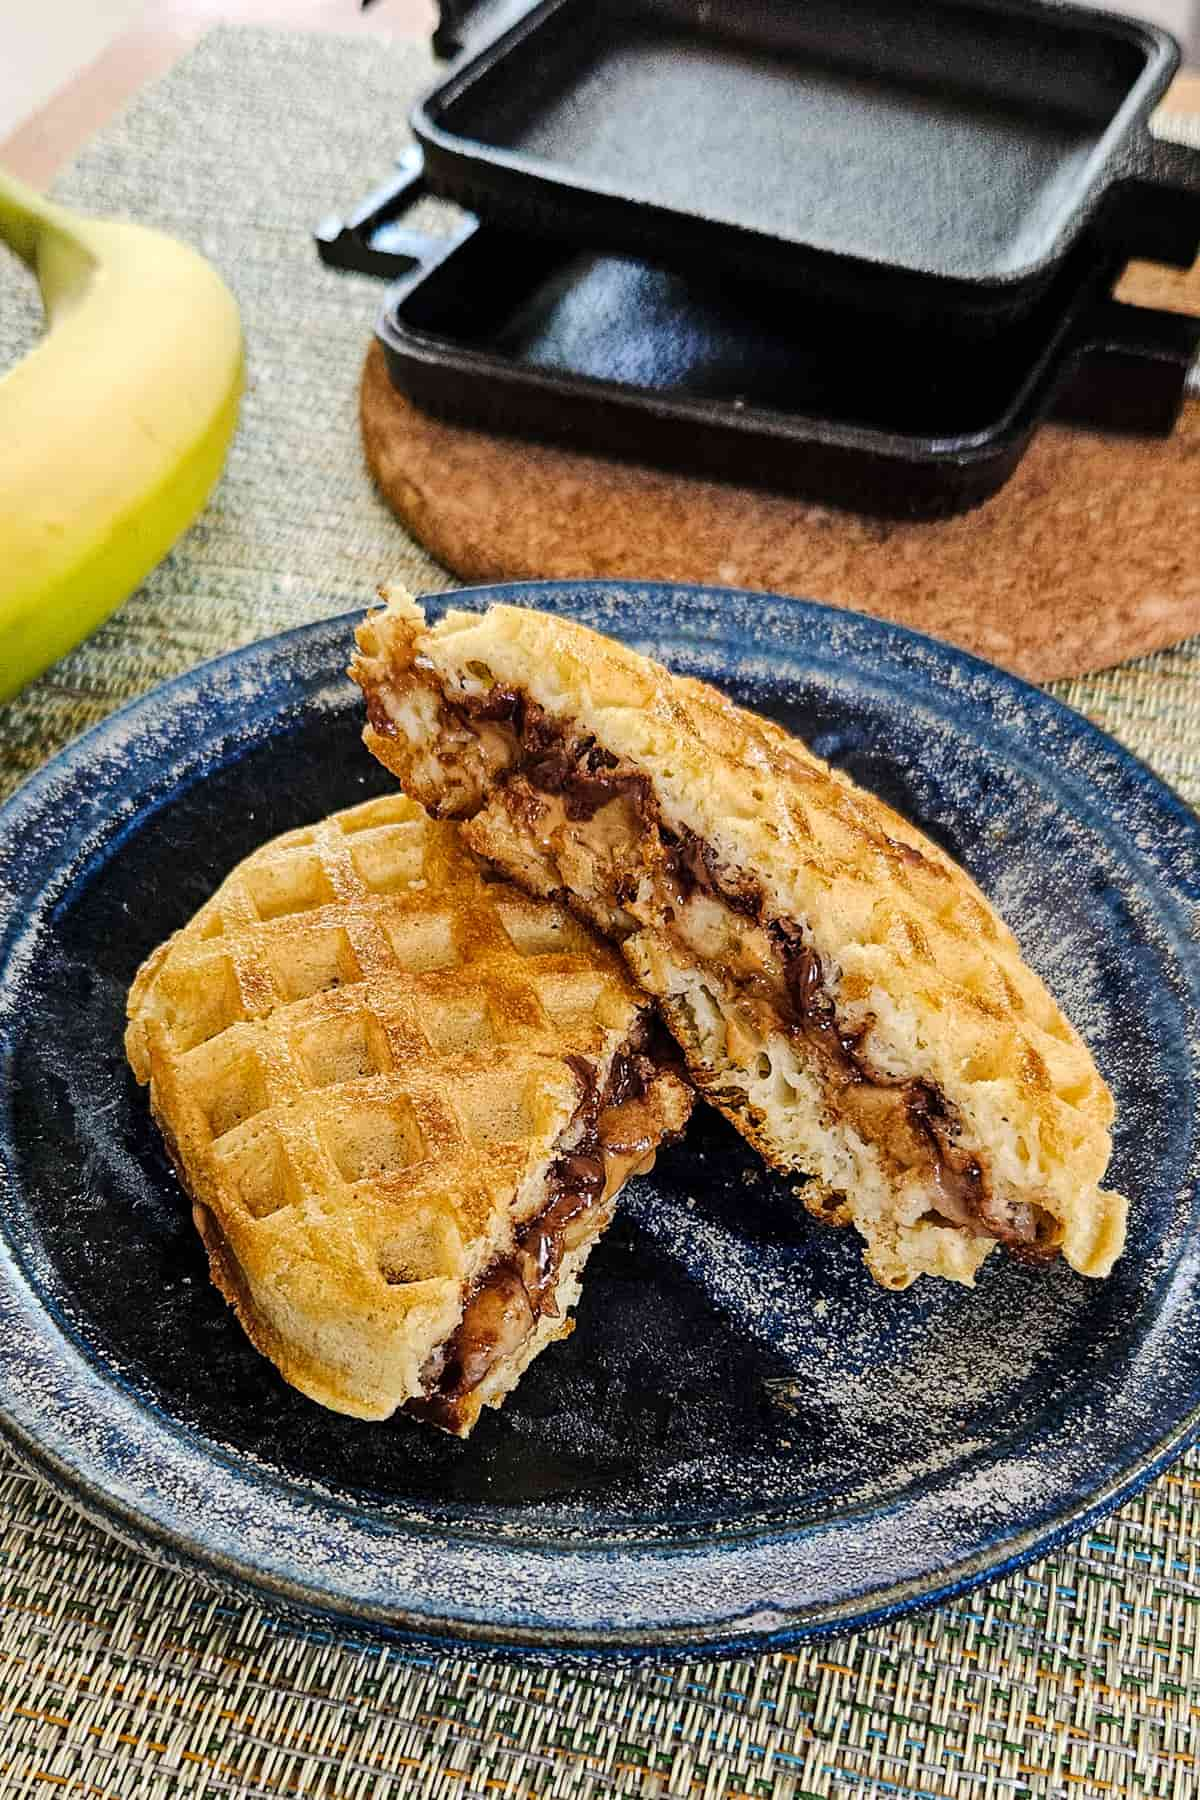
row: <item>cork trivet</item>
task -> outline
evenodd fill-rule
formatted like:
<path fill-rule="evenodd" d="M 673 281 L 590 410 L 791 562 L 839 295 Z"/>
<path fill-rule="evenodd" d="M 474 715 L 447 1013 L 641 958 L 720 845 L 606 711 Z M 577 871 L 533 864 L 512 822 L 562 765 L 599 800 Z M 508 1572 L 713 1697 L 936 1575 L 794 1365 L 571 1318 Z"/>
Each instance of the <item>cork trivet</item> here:
<path fill-rule="evenodd" d="M 1179 641 L 1200 629 L 1200 398 L 1192 395 L 1170 440 L 1110 437 L 1054 425 L 1039 432 L 1012 480 L 975 512 L 938 522 L 884 522 L 779 496 L 447 425 L 422 413 L 393 389 L 379 345 L 371 345 L 363 372 L 361 410 L 367 461 L 383 494 L 419 541 L 461 579 L 594 577 L 677 580 L 758 588 L 865 610 L 955 642 L 1036 681 L 1082 673 Z M 1121 296 L 1200 312 L 1200 264 L 1186 277 L 1128 279 Z"/>

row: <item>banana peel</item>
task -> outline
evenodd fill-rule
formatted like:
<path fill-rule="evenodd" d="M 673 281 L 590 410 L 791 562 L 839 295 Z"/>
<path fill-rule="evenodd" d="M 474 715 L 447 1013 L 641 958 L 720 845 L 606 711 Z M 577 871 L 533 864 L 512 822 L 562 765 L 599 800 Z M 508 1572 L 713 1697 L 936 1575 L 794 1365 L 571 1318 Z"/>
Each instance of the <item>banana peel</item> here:
<path fill-rule="evenodd" d="M 242 334 L 236 301 L 215 270 L 194 250 L 162 233 L 130 223 L 86 217 L 55 205 L 0 170 L 0 237 L 38 278 L 48 327 L 42 341 L 0 380 L 0 701 L 8 699 L 91 630 L 136 589 L 200 512 L 220 476 L 236 426 L 244 375 Z"/>

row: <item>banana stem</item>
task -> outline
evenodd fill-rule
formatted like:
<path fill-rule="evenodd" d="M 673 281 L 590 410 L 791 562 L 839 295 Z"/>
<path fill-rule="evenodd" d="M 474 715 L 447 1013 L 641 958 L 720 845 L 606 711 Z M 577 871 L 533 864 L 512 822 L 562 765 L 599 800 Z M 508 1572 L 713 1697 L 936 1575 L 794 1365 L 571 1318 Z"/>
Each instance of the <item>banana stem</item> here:
<path fill-rule="evenodd" d="M 61 229 L 61 212 L 38 192 L 0 168 L 0 238 L 27 266 L 36 271 L 39 240 L 47 229 Z"/>

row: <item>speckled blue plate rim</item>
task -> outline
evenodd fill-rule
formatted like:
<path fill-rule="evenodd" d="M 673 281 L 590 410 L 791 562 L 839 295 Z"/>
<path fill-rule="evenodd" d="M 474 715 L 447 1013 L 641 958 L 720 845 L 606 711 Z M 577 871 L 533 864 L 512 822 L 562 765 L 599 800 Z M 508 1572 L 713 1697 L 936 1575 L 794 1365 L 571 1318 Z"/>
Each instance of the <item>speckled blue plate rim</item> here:
<path fill-rule="evenodd" d="M 599 1642 L 563 1627 L 547 1633 L 508 1633 L 502 1628 L 479 1631 L 473 1623 L 459 1620 L 439 1624 L 419 1615 L 349 1613 L 330 1605 L 328 1596 L 278 1577 L 259 1579 L 242 1565 L 200 1550 L 186 1538 L 150 1527 L 140 1515 L 116 1512 L 101 1488 L 85 1487 L 78 1474 L 47 1459 L 39 1446 L 15 1434 L 0 1415 L 0 1438 L 24 1467 L 39 1477 L 93 1524 L 137 1554 L 146 1555 L 160 1567 L 242 1597 L 310 1638 L 368 1645 L 390 1642 L 415 1655 L 528 1662 L 550 1666 L 674 1663 L 695 1657 L 743 1660 L 883 1625 L 964 1597 L 1026 1567 L 1065 1544 L 1078 1540 L 1170 1467 L 1194 1440 L 1200 1427 L 1200 1415 L 1176 1443 L 1117 1490 L 1097 1496 L 1089 1506 L 1026 1545 L 1008 1546 L 1001 1560 L 981 1559 L 949 1572 L 936 1588 L 923 1584 L 858 1610 L 846 1608 L 829 1617 L 795 1620 L 775 1626 L 749 1621 L 743 1629 L 697 1635 L 691 1627 L 663 1628 L 639 1638 L 610 1638 Z"/>
<path fill-rule="evenodd" d="M 460 1543 L 451 1530 L 436 1536 L 452 1580 L 430 1568 L 430 1550 L 390 1520 L 351 1520 L 313 1493 L 290 1493 L 254 1468 L 224 1467 L 89 1362 L 46 1312 L 6 1245 L 0 1246 L 0 1326 L 8 1353 L 0 1370 L 0 1428 L 16 1450 L 101 1523 L 179 1567 L 215 1574 L 272 1605 L 437 1647 L 636 1656 L 748 1652 L 870 1624 L 951 1597 L 1028 1561 L 1122 1503 L 1179 1454 L 1200 1430 L 1200 1349 L 1183 1357 L 1167 1430 L 1134 1430 L 1135 1453 L 1109 1470 L 1062 1465 L 1058 1509 L 1022 1530 L 997 1527 L 979 1550 L 936 1571 L 897 1569 L 890 1585 L 797 1603 L 797 1588 L 826 1560 L 820 1527 L 790 1535 L 785 1528 L 734 1541 L 564 1552 L 562 1545 Z M 992 666 L 902 628 L 805 602 L 730 590 L 603 582 L 508 584 L 431 597 L 430 607 L 497 599 L 586 603 L 658 596 L 664 619 L 684 605 L 692 620 L 671 619 L 678 643 L 708 608 L 712 628 L 693 637 L 709 647 L 748 640 L 721 620 L 733 607 L 753 607 L 758 649 L 782 634 L 792 655 L 835 676 L 837 659 L 849 651 L 860 688 L 921 667 L 927 705 L 944 689 L 977 688 L 997 743 L 1011 753 L 1013 718 L 1037 720 L 1033 767 L 1065 751 L 1055 778 L 1064 783 L 1073 761 L 1087 768 L 1076 797 L 1090 809 L 1099 802 L 1096 785 L 1120 788 L 1103 816 L 1110 835 L 1121 821 L 1129 854 L 1174 895 L 1162 894 L 1194 996 L 1199 984 L 1193 934 L 1200 873 L 1200 828 L 1182 801 L 1131 755 L 1080 716 Z M 111 851 L 129 821 L 168 796 L 199 762 L 206 768 L 255 741 L 254 724 L 345 691 L 326 659 L 323 682 L 306 675 L 304 650 L 348 640 L 357 612 L 250 645 L 190 672 L 102 721 L 28 781 L 0 814 L 0 876 L 18 866 L 12 851 L 35 855 L 37 821 L 51 811 L 68 827 L 16 885 L 0 883 L 0 965 L 7 983 L 28 933 L 22 901 L 49 905 L 100 850 Z M 150 744 L 152 775 L 122 802 L 104 787 L 119 786 L 160 719 L 208 703 L 229 726 L 178 752 Z M 1185 1311 L 1170 1321 L 1173 1343 L 1200 1344 L 1195 1252 L 1184 1247 Z M 463 1607 L 464 1555 L 474 1561 L 475 1591 L 501 1597 L 514 1579 L 538 1590 L 501 1618 L 494 1603 Z M 250 1536 L 239 1528 L 238 1503 L 272 1510 Z M 268 700 L 250 671 L 276 657 Z M 77 816 L 64 815 L 63 786 L 76 790 Z M 798 1535 L 819 1547 L 816 1561 L 799 1555 Z M 11 1055 L 11 1038 L 0 1016 L 0 1059 Z M 897 1508 L 884 1506 L 875 1523 L 885 1531 Z"/>

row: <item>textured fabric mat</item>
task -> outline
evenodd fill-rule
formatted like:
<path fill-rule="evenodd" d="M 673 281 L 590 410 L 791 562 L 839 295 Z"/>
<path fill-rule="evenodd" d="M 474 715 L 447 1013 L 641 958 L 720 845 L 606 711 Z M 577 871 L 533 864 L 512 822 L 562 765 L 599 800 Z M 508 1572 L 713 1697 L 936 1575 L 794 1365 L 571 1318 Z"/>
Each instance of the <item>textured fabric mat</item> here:
<path fill-rule="evenodd" d="M 521 1796 L 899 1796 L 1183 1799 L 1200 1791 L 1200 1455 L 1187 1458 L 1112 1521 L 1066 1551 L 951 1607 L 867 1634 L 753 1662 L 571 1673 L 418 1657 L 337 1643 L 167 1573 L 109 1541 L 0 1453 L 0 1796 L 84 1793 L 90 1795 Z M 356 605 L 391 573 L 426 591 L 449 583 L 374 497 L 360 465 L 355 408 L 362 351 L 380 297 L 377 284 L 320 271 L 309 243 L 312 223 L 384 175 L 411 97 L 432 70 L 420 47 L 262 32 L 217 32 L 94 142 L 57 188 L 63 199 L 155 222 L 199 245 L 229 277 L 245 312 L 251 383 L 228 472 L 212 506 L 163 567 L 111 622 L 0 715 L 0 782 L 5 790 L 82 728 L 171 673 L 243 641 Z M 1193 802 L 1200 798 L 1200 640 L 1132 666 L 1072 683 L 1059 691 L 1149 761 Z M 0 265 L 0 366 L 23 351 L 38 329 L 32 290 Z"/>

